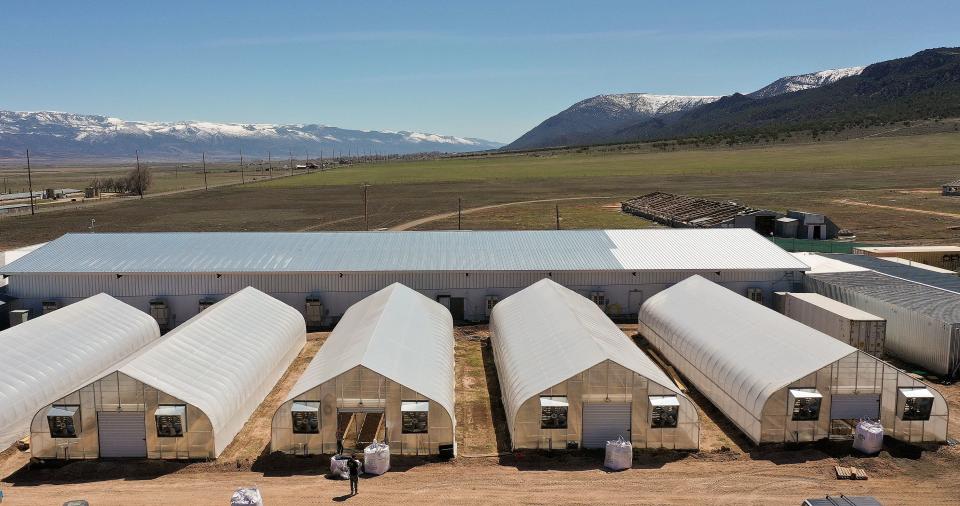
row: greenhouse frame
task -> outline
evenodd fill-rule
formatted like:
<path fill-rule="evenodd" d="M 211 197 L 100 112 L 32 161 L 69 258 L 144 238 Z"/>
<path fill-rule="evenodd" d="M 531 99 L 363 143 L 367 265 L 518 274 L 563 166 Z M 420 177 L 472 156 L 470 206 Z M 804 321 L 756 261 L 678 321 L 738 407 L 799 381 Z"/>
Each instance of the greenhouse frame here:
<path fill-rule="evenodd" d="M 697 449 L 699 442 L 699 419 L 696 408 L 665 373 L 590 300 L 548 279 L 544 279 L 498 303 L 494 308 L 490 325 L 491 341 L 513 448 L 554 449 L 577 448 L 603 448 L 607 441 L 622 437 L 632 442 L 635 448 Z"/>
<path fill-rule="evenodd" d="M 107 369 L 160 337 L 159 327 L 150 316 L 125 303 L 104 294 L 99 294 L 0 332 L 0 340 L 4 344 L 3 366 L 0 370 L 0 448 L 6 448 L 29 433 L 31 420 L 38 409 L 50 402 L 90 382 Z"/>
<path fill-rule="evenodd" d="M 274 451 L 303 455 L 336 453 L 338 433 L 342 433 L 346 450 L 357 449 L 375 440 L 389 443 L 391 454 L 455 456 L 455 377 L 453 323 L 450 312 L 442 305 L 399 283 L 394 283 L 362 300 L 349 308 L 273 417 L 271 446 Z"/>
<path fill-rule="evenodd" d="M 284 374 L 305 344 L 305 323 L 299 311 L 253 288 L 246 288 L 208 308 L 114 368 L 36 412 L 31 425 L 32 456 L 39 458 L 80 459 L 111 457 L 166 459 L 212 459 L 220 455 Z"/>
<path fill-rule="evenodd" d="M 639 331 L 681 374 L 719 409 L 754 443 L 813 441 L 830 437 L 852 436 L 853 427 L 861 419 L 879 420 L 888 436 L 908 442 L 941 442 L 946 440 L 949 412 L 945 400 L 937 391 L 889 364 L 698 276 L 693 276 L 654 296 L 640 307 Z"/>

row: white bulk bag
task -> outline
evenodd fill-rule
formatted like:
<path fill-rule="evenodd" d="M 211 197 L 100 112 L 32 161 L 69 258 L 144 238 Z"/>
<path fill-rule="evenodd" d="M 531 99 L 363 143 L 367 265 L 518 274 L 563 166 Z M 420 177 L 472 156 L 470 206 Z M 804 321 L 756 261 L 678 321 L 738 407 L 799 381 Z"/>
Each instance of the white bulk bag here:
<path fill-rule="evenodd" d="M 390 447 L 386 444 L 375 441 L 364 449 L 364 472 L 375 475 L 381 475 L 388 471 L 390 466 Z"/>
<path fill-rule="evenodd" d="M 263 502 L 262 497 L 257 487 L 251 487 L 249 488 L 240 488 L 235 491 L 231 498 L 231 506 L 263 506 Z"/>
<path fill-rule="evenodd" d="M 606 447 L 604 466 L 610 470 L 619 471 L 632 467 L 632 463 L 633 455 L 631 442 L 624 440 L 621 435 L 617 440 L 607 442 Z"/>
<path fill-rule="evenodd" d="M 331 457 L 330 462 L 330 474 L 334 477 L 342 479 L 349 479 L 349 468 L 347 464 L 351 457 L 343 456 L 338 456 L 336 455 Z"/>
<path fill-rule="evenodd" d="M 867 420 L 861 420 L 856 427 L 855 436 L 853 446 L 856 449 L 866 454 L 874 454 L 879 452 L 882 448 L 883 444 L 884 430 L 882 425 L 878 422 Z"/>

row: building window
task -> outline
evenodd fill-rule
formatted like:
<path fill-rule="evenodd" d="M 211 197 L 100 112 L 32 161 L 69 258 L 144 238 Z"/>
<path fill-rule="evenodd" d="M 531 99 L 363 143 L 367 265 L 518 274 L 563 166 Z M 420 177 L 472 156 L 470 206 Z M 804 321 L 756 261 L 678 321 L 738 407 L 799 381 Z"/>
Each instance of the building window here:
<path fill-rule="evenodd" d="M 47 413 L 47 419 L 51 438 L 77 438 L 80 426 L 79 409 L 79 405 L 61 405 L 57 406 L 52 406 Z"/>
<path fill-rule="evenodd" d="M 419 434 L 428 432 L 428 423 L 429 401 L 401 401 L 401 414 L 402 434 Z"/>
<path fill-rule="evenodd" d="M 679 412 L 679 402 L 677 396 L 672 395 L 668 396 L 650 396 L 649 398 L 651 409 L 651 428 L 675 428 L 678 426 Z"/>
<path fill-rule="evenodd" d="M 317 401 L 294 401 L 291 408 L 292 424 L 292 429 L 294 434 L 319 434 L 319 407 L 320 403 Z"/>
<path fill-rule="evenodd" d="M 186 425 L 186 405 L 159 405 L 155 413 L 157 437 L 183 437 Z"/>
<path fill-rule="evenodd" d="M 763 298 L 763 293 L 762 289 L 758 288 L 748 288 L 746 294 L 749 299 L 755 302 L 762 304 L 764 303 Z"/>
<path fill-rule="evenodd" d="M 541 422 L 541 429 L 567 429 L 568 415 L 569 404 L 566 396 L 540 396 Z"/>
<path fill-rule="evenodd" d="M 819 419 L 822 396 L 815 389 L 812 388 L 808 389 L 789 389 L 789 395 L 792 421 L 815 421 Z"/>

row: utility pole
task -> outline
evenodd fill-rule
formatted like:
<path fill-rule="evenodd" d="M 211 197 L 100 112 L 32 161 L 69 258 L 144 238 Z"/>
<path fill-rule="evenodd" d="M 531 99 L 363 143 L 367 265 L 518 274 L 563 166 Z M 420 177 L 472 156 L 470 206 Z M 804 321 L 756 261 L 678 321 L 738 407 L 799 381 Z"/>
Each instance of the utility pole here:
<path fill-rule="evenodd" d="M 179 184 L 179 171 L 182 166 L 182 163 L 178 163 L 176 167 L 175 168 L 175 184 L 177 185 L 178 189 L 182 189 L 182 188 Z"/>
<path fill-rule="evenodd" d="M 368 202 L 367 195 L 367 189 L 371 186 L 368 184 L 363 182 L 362 186 L 363 192 L 363 210 L 364 218 L 365 230 L 369 231 L 368 211 L 366 210 L 368 209 L 367 202 Z"/>
<path fill-rule="evenodd" d="M 269 177 L 272 178 L 273 176 L 272 164 L 272 160 L 270 151 L 268 151 L 268 170 L 270 173 Z"/>
<path fill-rule="evenodd" d="M 205 191 L 209 190 L 208 189 L 207 178 L 207 174 L 205 162 L 205 152 L 203 152 L 202 155 L 202 167 Z"/>
<path fill-rule="evenodd" d="M 555 208 L 556 212 L 556 230 L 560 230 L 560 219 L 559 206 L 557 203 Z"/>
<path fill-rule="evenodd" d="M 243 161 L 242 148 L 240 148 L 240 162 L 241 180 L 241 184 L 245 184 L 244 166 Z"/>
<path fill-rule="evenodd" d="M 457 214 L 458 220 L 458 231 L 461 230 L 462 216 L 462 197 L 458 197 L 458 216 Z"/>
<path fill-rule="evenodd" d="M 294 173 L 294 163 L 292 155 L 292 150 L 289 150 L 289 158 L 290 174 L 293 175 Z"/>
<path fill-rule="evenodd" d="M 137 190 L 141 200 L 143 198 L 143 175 L 141 171 L 139 157 L 139 150 L 135 151 L 136 156 L 136 160 Z"/>
<path fill-rule="evenodd" d="M 34 196 L 32 186 L 32 177 L 30 160 L 29 149 L 27 149 L 26 152 L 27 163 L 28 177 L 28 189 L 30 200 L 30 205 L 31 215 L 35 215 Z"/>

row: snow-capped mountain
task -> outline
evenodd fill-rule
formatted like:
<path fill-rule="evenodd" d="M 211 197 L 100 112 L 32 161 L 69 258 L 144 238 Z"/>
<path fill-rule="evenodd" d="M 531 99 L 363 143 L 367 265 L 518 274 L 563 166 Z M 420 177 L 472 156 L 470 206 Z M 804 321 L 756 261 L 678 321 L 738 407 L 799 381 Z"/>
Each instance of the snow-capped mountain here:
<path fill-rule="evenodd" d="M 329 156 L 332 151 L 360 153 L 405 154 L 423 152 L 462 152 L 495 149 L 503 144 L 481 139 L 403 131 L 372 131 L 350 130 L 316 124 L 294 124 L 290 125 L 218 123 L 198 121 L 164 122 L 129 121 L 111 117 L 57 112 L 22 112 L 0 111 L 0 157 L 19 157 L 27 147 L 39 157 L 58 158 L 74 157 L 107 158 L 128 158 L 137 149 L 152 159 L 177 159 L 206 152 L 210 158 L 226 157 L 236 158 L 241 149 L 250 157 L 267 156 L 268 151 L 283 159 L 291 151 L 297 158 L 309 153 L 316 158 L 322 150 Z"/>
<path fill-rule="evenodd" d="M 628 125 L 664 115 L 692 109 L 719 99 L 719 96 L 697 96 L 663 95 L 644 93 L 627 93 L 600 95 L 578 102 L 565 110 L 549 118 L 509 145 L 509 149 L 522 149 L 601 142 L 604 137 Z"/>
<path fill-rule="evenodd" d="M 764 87 L 747 95 L 753 98 L 765 98 L 823 86 L 847 77 L 861 74 L 866 67 L 858 66 L 837 69 L 833 69 L 793 76 L 783 77 Z"/>

